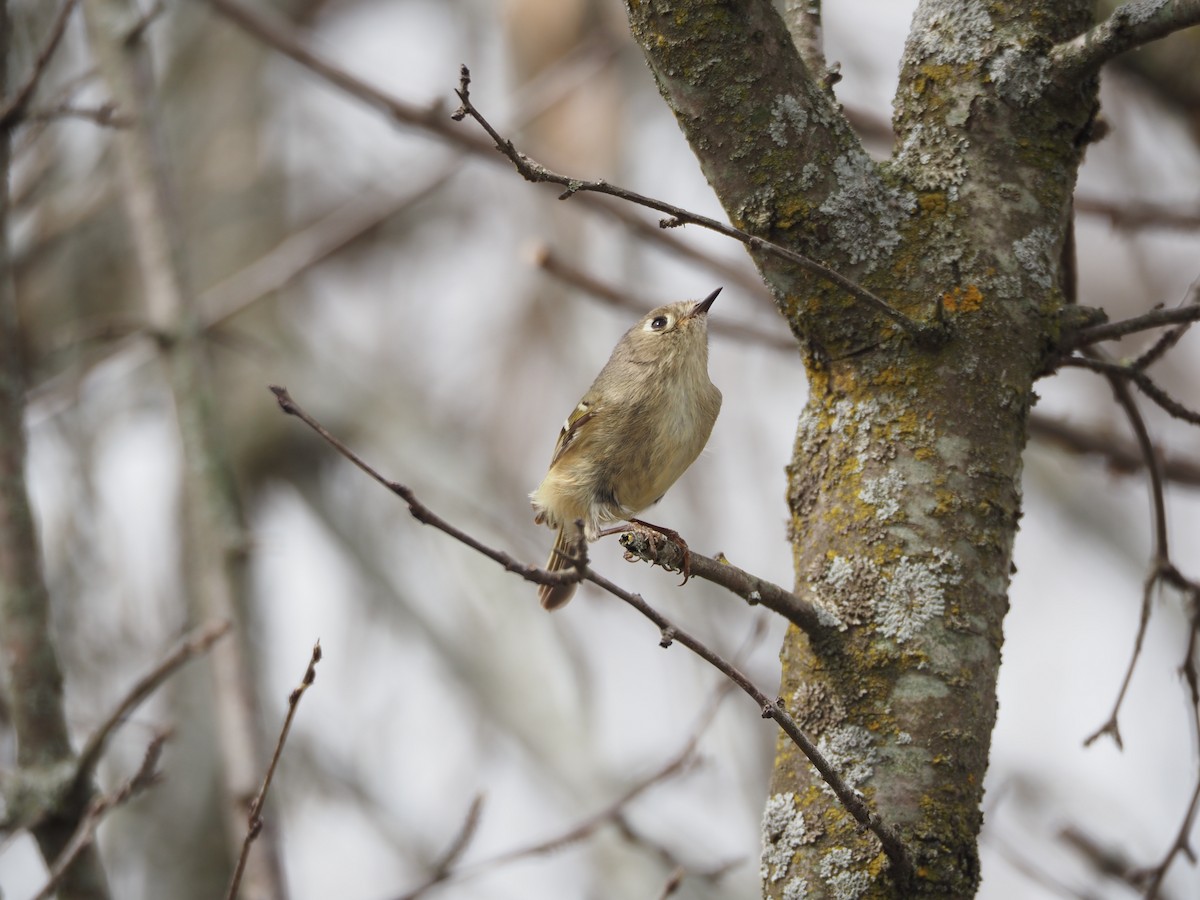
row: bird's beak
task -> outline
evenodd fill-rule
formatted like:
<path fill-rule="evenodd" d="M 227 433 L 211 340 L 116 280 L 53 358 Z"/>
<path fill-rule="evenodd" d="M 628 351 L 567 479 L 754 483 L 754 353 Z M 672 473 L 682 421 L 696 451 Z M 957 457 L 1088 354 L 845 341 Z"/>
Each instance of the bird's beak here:
<path fill-rule="evenodd" d="M 703 300 L 697 303 L 691 312 L 691 316 L 706 315 L 715 300 L 723 288 L 717 288 Z"/>

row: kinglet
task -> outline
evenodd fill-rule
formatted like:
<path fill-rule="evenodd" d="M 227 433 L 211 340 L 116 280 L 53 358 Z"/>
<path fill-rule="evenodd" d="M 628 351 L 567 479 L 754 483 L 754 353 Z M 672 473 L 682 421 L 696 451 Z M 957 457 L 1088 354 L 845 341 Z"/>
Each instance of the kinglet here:
<path fill-rule="evenodd" d="M 546 568 L 554 572 L 572 566 L 576 519 L 584 522 L 584 538 L 595 541 L 603 524 L 627 520 L 658 501 L 695 460 L 707 442 L 721 406 L 721 393 L 709 380 L 707 368 L 707 315 L 721 288 L 700 302 L 683 301 L 661 306 L 648 313 L 619 340 L 609 360 L 562 427 L 546 477 L 531 496 L 537 523 L 545 523 L 559 532 Z M 550 611 L 565 605 L 574 593 L 575 585 L 542 585 L 538 591 L 542 605 Z"/>

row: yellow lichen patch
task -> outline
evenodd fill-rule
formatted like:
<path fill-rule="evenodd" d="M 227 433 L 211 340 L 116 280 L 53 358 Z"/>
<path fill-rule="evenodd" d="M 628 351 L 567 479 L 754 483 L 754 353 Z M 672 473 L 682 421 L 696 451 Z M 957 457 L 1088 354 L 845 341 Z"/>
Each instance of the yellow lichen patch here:
<path fill-rule="evenodd" d="M 962 287 L 957 287 L 950 291 L 943 294 L 942 299 L 944 307 L 948 312 L 975 312 L 981 307 L 983 300 L 983 295 L 975 284 L 969 284 Z"/>
<path fill-rule="evenodd" d="M 945 212 L 947 208 L 947 202 L 945 192 L 934 192 L 924 194 L 919 198 L 918 203 L 923 213 L 932 214 L 940 214 Z"/>

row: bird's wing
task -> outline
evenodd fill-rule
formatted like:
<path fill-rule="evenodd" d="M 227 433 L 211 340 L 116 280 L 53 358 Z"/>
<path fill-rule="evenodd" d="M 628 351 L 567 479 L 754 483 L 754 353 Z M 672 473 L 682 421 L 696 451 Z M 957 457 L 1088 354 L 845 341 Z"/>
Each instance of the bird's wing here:
<path fill-rule="evenodd" d="M 577 442 L 581 435 L 585 433 L 588 423 L 592 421 L 598 411 L 598 404 L 595 398 L 589 394 L 582 399 L 565 421 L 557 441 L 550 465 L 552 468 L 566 452 Z"/>

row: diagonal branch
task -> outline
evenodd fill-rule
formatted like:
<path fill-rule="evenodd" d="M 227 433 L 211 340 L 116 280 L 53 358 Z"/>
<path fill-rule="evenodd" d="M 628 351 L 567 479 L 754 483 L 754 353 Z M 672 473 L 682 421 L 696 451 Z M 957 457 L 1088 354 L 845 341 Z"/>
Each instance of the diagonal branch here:
<path fill-rule="evenodd" d="M 50 866 L 48 880 L 32 900 L 46 900 L 55 895 L 65 877 L 82 854 L 93 846 L 96 830 L 104 817 L 113 809 L 128 802 L 133 797 L 156 784 L 162 778 L 158 765 L 164 744 L 171 735 L 168 731 L 155 736 L 149 745 L 137 772 L 112 793 L 97 797 L 93 800 L 63 850 Z"/>
<path fill-rule="evenodd" d="M 1073 356 L 1059 362 L 1063 366 L 1087 369 L 1107 376 L 1120 378 L 1133 383 L 1152 401 L 1173 417 L 1200 426 L 1200 412 L 1190 409 L 1175 399 L 1166 391 L 1157 385 L 1146 373 L 1136 366 L 1118 363 L 1110 360 Z"/>
<path fill-rule="evenodd" d="M 885 824 L 864 798 L 842 778 L 787 712 L 781 700 L 772 700 L 737 667 L 648 605 L 639 595 L 629 592 L 586 566 L 586 560 L 579 560 L 574 571 L 559 575 L 563 580 L 584 578 L 630 605 L 658 627 L 664 649 L 676 641 L 720 671 L 758 704 L 763 718 L 772 718 L 809 760 L 855 821 L 875 834 L 891 864 L 893 876 L 898 884 L 905 884 L 912 878 L 913 870 L 906 848 L 895 831 Z M 521 563 L 508 554 L 490 547 L 439 517 L 420 502 L 412 491 L 403 485 L 386 479 L 337 439 L 292 399 L 284 387 L 271 386 L 283 411 L 299 418 L 374 480 L 403 498 L 417 519 L 446 533 L 530 581 L 551 584 L 556 575 Z"/>
<path fill-rule="evenodd" d="M 464 64 L 460 70 L 460 85 L 456 92 L 462 104 L 452 117 L 457 122 L 470 115 L 493 139 L 497 149 L 512 162 L 520 175 L 532 183 L 551 183 L 565 188 L 558 199 L 567 199 L 579 193 L 591 192 L 608 195 L 666 214 L 669 218 L 659 223 L 664 229 L 686 224 L 694 224 L 743 243 L 751 251 L 768 253 L 784 260 L 843 289 L 851 297 L 882 314 L 911 336 L 920 346 L 935 347 L 941 344 L 947 336 L 941 323 L 924 323 L 911 319 L 854 281 L 802 254 L 711 218 L 691 212 L 657 199 L 602 181 L 586 181 L 557 173 L 534 161 L 516 149 L 512 142 L 501 135 L 471 102 L 469 93 L 470 75 L 468 68 Z"/>
<path fill-rule="evenodd" d="M 1142 315 L 1118 321 L 1096 325 L 1081 329 L 1064 342 L 1064 349 L 1074 349 L 1104 341 L 1117 339 L 1134 333 L 1171 325 L 1191 324 L 1200 320 L 1200 290 L 1194 292 L 1190 302 L 1186 305 L 1168 309 L 1157 309 Z"/>
<path fill-rule="evenodd" d="M 128 718 L 130 714 L 182 666 L 192 659 L 202 654 L 231 630 L 232 626 L 228 621 L 222 621 L 192 630 L 180 641 L 172 651 L 134 685 L 108 718 L 89 738 L 79 756 L 75 778 L 75 790 L 84 787 L 91 777 L 111 736 Z"/>
<path fill-rule="evenodd" d="M 717 584 L 746 600 L 751 605 L 760 605 L 783 616 L 809 634 L 814 635 L 828 630 L 821 622 L 821 615 L 816 606 L 786 589 L 734 566 L 720 554 L 715 558 L 704 556 L 692 550 L 688 553 L 689 575 Z M 678 544 L 663 535 L 639 531 L 623 534 L 619 541 L 626 550 L 626 560 L 639 559 L 672 571 L 681 571 L 685 553 Z"/>
<path fill-rule="evenodd" d="M 1137 0 L 1121 5 L 1106 19 L 1072 40 L 1058 45 L 1051 52 L 1051 62 L 1060 72 L 1070 77 L 1081 77 L 1094 72 L 1114 57 L 1180 30 L 1200 23 L 1200 0 Z"/>
<path fill-rule="evenodd" d="M 30 73 L 0 113 L 0 128 L 5 129 L 13 127 L 23 115 L 32 99 L 41 78 L 45 72 L 65 32 L 67 23 L 79 0 L 65 0 L 50 28 L 49 34 L 35 61 Z"/>
<path fill-rule="evenodd" d="M 302 696 L 315 681 L 316 667 L 322 657 L 321 645 L 318 640 L 313 647 L 308 665 L 300 683 L 289 695 L 288 708 L 276 745 L 261 786 L 250 806 L 245 837 L 226 896 L 227 900 L 236 900 L 251 848 L 263 828 L 262 810 Z"/>

